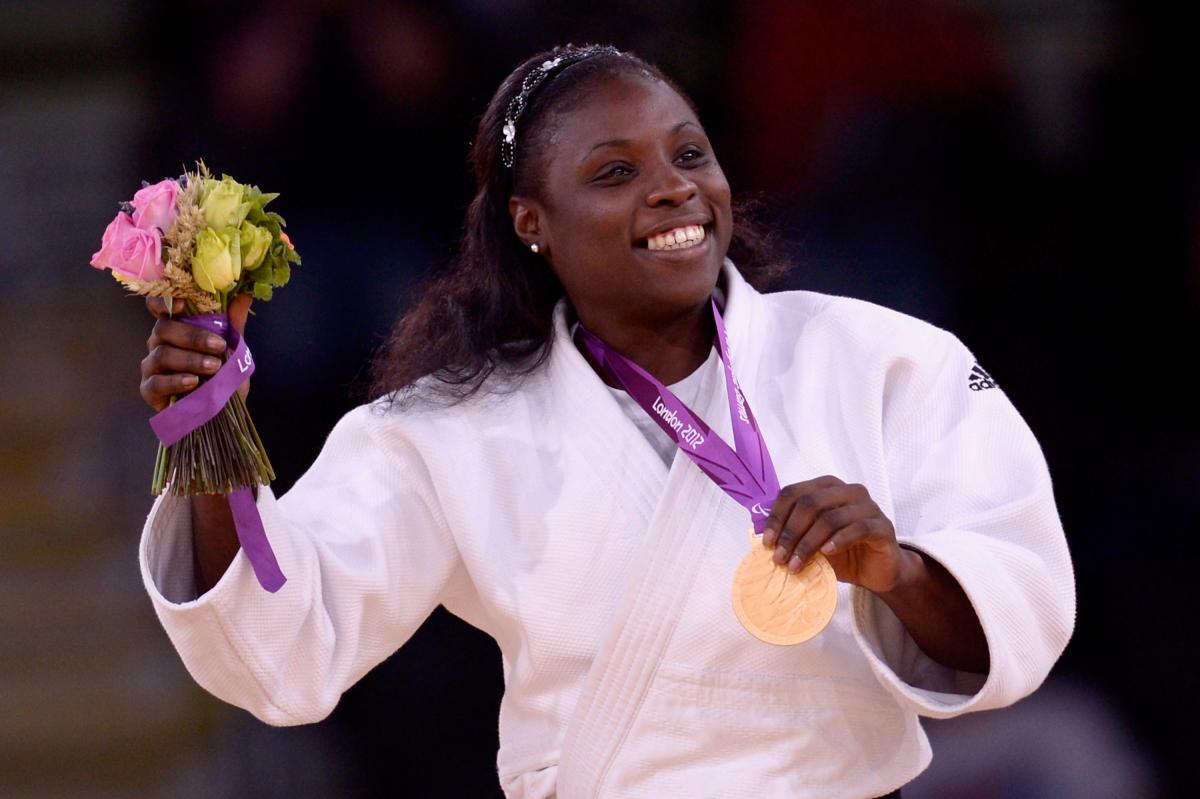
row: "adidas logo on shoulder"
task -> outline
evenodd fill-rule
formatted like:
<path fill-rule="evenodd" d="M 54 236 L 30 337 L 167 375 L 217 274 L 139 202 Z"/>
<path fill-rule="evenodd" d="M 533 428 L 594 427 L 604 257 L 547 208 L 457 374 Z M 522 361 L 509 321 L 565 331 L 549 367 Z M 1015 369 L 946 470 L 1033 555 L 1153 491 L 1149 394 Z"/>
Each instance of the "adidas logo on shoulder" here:
<path fill-rule="evenodd" d="M 977 362 L 973 367 L 969 375 L 969 386 L 972 391 L 979 391 L 999 387 L 996 382 Z"/>

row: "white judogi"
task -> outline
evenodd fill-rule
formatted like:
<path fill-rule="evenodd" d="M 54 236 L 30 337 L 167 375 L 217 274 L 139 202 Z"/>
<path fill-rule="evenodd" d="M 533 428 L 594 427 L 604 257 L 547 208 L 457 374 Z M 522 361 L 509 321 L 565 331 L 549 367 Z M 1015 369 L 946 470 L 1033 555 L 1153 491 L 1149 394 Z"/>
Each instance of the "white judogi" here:
<path fill-rule="evenodd" d="M 863 301 L 803 291 L 761 295 L 725 262 L 725 317 L 735 368 L 785 485 L 827 474 L 864 485 L 905 542 L 941 562 L 965 588 L 987 635 L 992 669 L 986 678 L 943 668 L 923 655 L 885 604 L 863 589 L 841 584 L 837 614 L 822 634 L 802 646 L 782 647 L 759 642 L 741 628 L 731 608 L 731 576 L 748 547 L 748 514 L 681 455 L 667 467 L 570 341 L 560 303 L 551 358 L 516 394 L 478 397 L 454 407 L 386 413 L 364 405 L 340 420 L 313 466 L 282 499 L 260 489 L 258 507 L 288 583 L 274 596 L 261 589 L 241 552 L 213 590 L 194 598 L 188 504 L 168 495 L 155 502 L 139 547 L 143 577 L 160 619 L 194 678 L 215 695 L 277 726 L 325 718 L 346 689 L 405 642 L 438 603 L 498 640 L 507 686 L 500 710 L 499 778 L 509 797 L 777 797 L 825 799 L 877 796 L 911 780 L 931 757 L 917 715 L 941 717 L 1008 705 L 1037 688 L 1071 636 L 1075 610 L 1073 573 L 1044 457 L 1033 435 L 1002 390 L 972 374 L 976 359 L 955 336 L 922 321 Z M 708 369 L 693 408 L 730 441 L 728 402 L 719 369 Z"/>

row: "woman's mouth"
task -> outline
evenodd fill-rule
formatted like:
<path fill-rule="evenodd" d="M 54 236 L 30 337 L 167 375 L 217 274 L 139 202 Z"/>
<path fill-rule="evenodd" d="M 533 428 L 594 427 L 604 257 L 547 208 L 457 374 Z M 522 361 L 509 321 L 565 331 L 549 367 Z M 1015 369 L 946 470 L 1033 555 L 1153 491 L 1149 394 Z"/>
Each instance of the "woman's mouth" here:
<path fill-rule="evenodd" d="M 637 249 L 642 250 L 657 258 L 665 258 L 669 260 L 689 260 L 709 251 L 713 224 L 711 221 L 703 225 L 693 224 L 680 226 L 637 242 Z"/>
<path fill-rule="evenodd" d="M 654 251 L 663 251 L 687 249 L 698 246 L 704 242 L 708 234 L 703 225 L 684 225 L 651 237 L 647 241 L 647 249 Z"/>

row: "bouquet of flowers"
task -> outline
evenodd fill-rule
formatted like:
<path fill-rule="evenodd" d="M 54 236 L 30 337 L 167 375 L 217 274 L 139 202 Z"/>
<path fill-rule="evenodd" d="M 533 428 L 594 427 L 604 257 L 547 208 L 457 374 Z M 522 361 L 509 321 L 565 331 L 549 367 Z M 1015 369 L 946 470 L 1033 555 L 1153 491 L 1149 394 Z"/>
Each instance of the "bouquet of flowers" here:
<path fill-rule="evenodd" d="M 181 320 L 222 335 L 228 342 L 225 365 L 186 396 L 172 398 L 171 405 L 150 420 L 160 441 L 151 488 L 157 496 L 166 488 L 178 496 L 205 493 L 228 495 L 241 541 L 263 586 L 275 591 L 284 582 L 263 531 L 249 488 L 275 479 L 272 467 L 237 388 L 252 375 L 254 364 L 248 349 L 225 315 L 231 298 L 245 292 L 264 302 L 290 278 L 290 264 L 300 264 L 300 257 L 284 231 L 285 219 L 265 207 L 279 195 L 237 182 L 228 174 L 216 179 L 201 160 L 194 171 L 143 186 L 121 209 L 103 233 L 101 249 L 90 259 L 92 267 L 110 270 L 115 279 L 134 294 L 167 298 L 168 308 L 176 297 L 185 300 L 188 315 Z"/>

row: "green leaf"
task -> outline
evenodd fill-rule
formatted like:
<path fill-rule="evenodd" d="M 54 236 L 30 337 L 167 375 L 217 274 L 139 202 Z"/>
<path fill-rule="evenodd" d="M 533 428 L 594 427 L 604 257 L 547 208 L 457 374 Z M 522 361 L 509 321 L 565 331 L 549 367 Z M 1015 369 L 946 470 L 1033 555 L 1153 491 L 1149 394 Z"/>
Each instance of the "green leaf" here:
<path fill-rule="evenodd" d="M 287 263 L 283 263 L 273 270 L 273 284 L 277 287 L 285 286 L 289 282 L 291 271 Z"/>
<path fill-rule="evenodd" d="M 262 282 L 255 282 L 253 292 L 254 298 L 261 301 L 269 301 L 272 297 L 273 292 L 272 287 L 270 284 Z"/>
<path fill-rule="evenodd" d="M 257 268 L 247 274 L 247 280 L 252 283 L 256 283 L 260 282 L 267 283 L 272 283 L 273 267 L 269 259 L 265 259 Z"/>
<path fill-rule="evenodd" d="M 267 204 L 278 197 L 280 193 L 264 193 L 256 185 L 245 185 L 243 189 L 243 200 L 251 205 L 248 217 L 252 223 L 260 225 L 269 218 L 264 209 Z"/>

